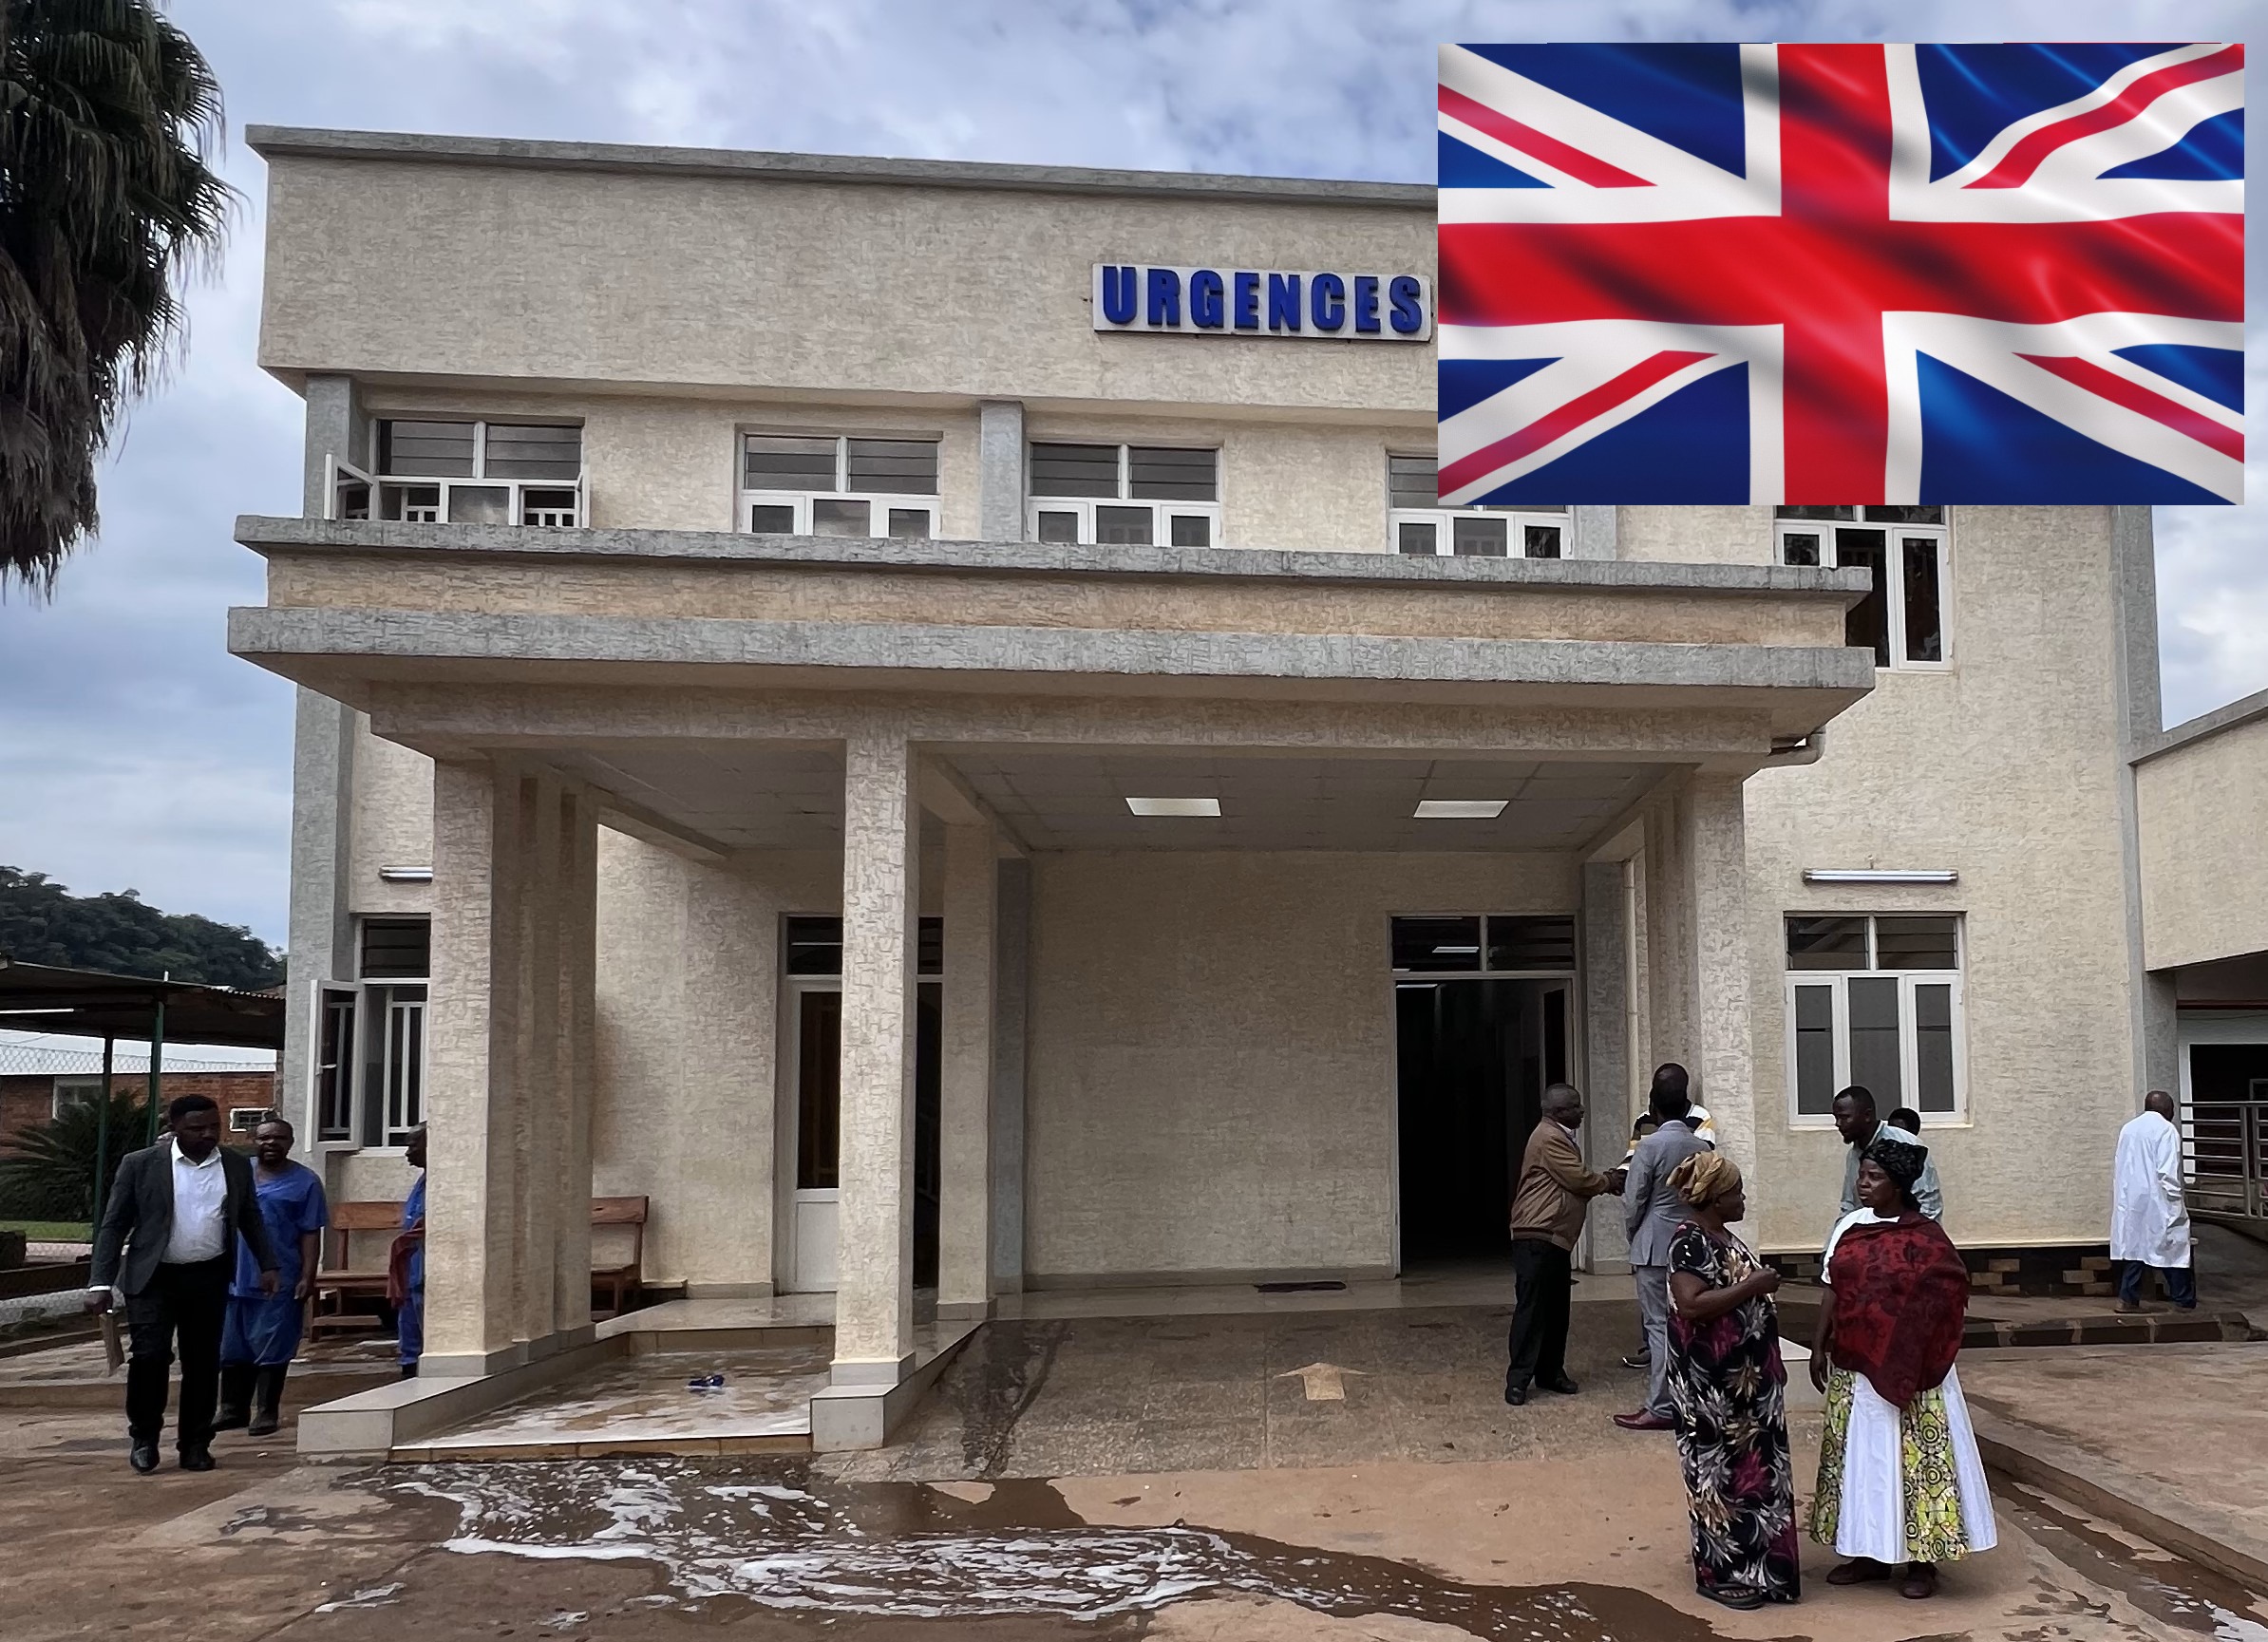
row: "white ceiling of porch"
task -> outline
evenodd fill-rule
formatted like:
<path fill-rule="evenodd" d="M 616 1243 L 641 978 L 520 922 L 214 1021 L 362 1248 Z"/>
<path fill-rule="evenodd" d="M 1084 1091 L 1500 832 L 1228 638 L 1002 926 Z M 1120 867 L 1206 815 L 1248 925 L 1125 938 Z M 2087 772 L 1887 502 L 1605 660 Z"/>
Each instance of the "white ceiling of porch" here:
<path fill-rule="evenodd" d="M 988 747 L 937 754 L 1032 848 L 1443 851 L 1574 848 L 1591 840 L 1662 773 L 1658 765 L 1617 764 L 1110 752 Z M 841 838 L 841 758 L 836 747 L 692 744 L 573 750 L 551 755 L 556 765 L 685 828 L 734 849 L 835 849 Z M 1215 818 L 1136 818 L 1125 802 L 1133 798 L 1217 798 L 1223 813 Z M 1415 820 L 1420 800 L 1503 800 L 1507 807 L 1494 819 Z"/>

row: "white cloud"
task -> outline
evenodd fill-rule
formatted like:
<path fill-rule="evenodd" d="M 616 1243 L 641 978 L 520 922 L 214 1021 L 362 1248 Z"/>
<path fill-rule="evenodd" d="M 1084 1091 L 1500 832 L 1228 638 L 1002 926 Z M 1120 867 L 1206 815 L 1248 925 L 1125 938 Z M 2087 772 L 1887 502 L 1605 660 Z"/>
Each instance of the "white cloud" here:
<path fill-rule="evenodd" d="M 2028 4 L 1582 0 L 1379 5 L 1357 0 L 179 0 L 174 14 L 216 63 L 235 126 L 262 123 L 1029 161 L 1417 179 L 1431 176 L 1433 46 L 1443 39 L 2122 38 L 2136 30 L 2131 0 L 2028 0 Z M 195 294 L 187 368 L 165 394 L 137 411 L 104 481 L 104 538 L 67 566 L 53 605 L 0 604 L 0 861 L 51 873 L 84 891 L 135 886 L 157 904 L 248 922 L 274 940 L 284 931 L 291 691 L 223 651 L 222 610 L 260 598 L 259 562 L 230 539 L 236 513 L 295 510 L 299 482 L 297 401 L 252 365 L 258 298 L 262 168 L 237 139 L 226 170 L 251 201 L 219 287 Z M 2244 508 L 2161 510 L 2161 608 L 2169 721 L 2268 685 L 2267 489 Z M 2183 8 L 2176 35 L 2244 38 L 2259 8 L 2223 0 Z"/>

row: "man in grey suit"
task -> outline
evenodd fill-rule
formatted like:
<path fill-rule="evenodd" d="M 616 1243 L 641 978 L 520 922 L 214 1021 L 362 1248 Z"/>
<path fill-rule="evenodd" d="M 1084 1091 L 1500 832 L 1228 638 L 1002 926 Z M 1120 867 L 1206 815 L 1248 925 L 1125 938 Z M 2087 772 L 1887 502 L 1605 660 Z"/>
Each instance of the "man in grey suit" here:
<path fill-rule="evenodd" d="M 1684 1120 L 1690 1109 L 1689 1077 L 1684 1067 L 1669 1062 L 1655 1070 L 1648 1104 L 1660 1125 L 1638 1143 L 1629 1166 L 1624 1203 L 1639 1310 L 1648 1348 L 1649 1387 L 1646 1403 L 1638 1412 L 1615 1416 L 1615 1423 L 1627 1430 L 1662 1430 L 1673 1428 L 1673 1413 L 1667 1390 L 1670 1249 L 1673 1233 L 1689 1215 L 1670 1185 L 1671 1173 L 1687 1158 L 1711 1149 Z"/>
<path fill-rule="evenodd" d="M 94 1244 L 90 1274 L 91 1305 L 99 1312 L 113 1305 L 113 1287 L 123 1295 L 131 1335 L 126 1398 L 133 1470 L 145 1474 L 156 1469 L 167 1399 L 168 1370 L 178 1334 L 182 1374 L 176 1444 L 181 1468 L 198 1472 L 215 1468 L 210 1450 L 227 1294 L 240 1236 L 260 1268 L 261 1287 L 271 1296 L 277 1286 L 277 1266 L 257 1204 L 251 1161 L 219 1146 L 219 1110 L 209 1097 L 185 1094 L 167 1107 L 171 1139 L 127 1155 L 121 1161 Z"/>

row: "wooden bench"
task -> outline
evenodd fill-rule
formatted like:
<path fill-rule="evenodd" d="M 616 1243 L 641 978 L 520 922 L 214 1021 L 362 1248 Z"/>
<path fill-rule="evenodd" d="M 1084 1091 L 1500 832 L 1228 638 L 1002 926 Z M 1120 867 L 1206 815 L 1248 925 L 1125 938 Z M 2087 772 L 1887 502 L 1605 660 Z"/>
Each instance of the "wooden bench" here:
<path fill-rule="evenodd" d="M 379 1319 L 369 1312 L 350 1309 L 358 1301 L 384 1300 L 387 1288 L 386 1255 L 401 1227 L 401 1204 L 397 1201 L 344 1201 L 332 1204 L 316 1287 L 316 1308 L 310 1327 L 316 1331 L 377 1327 Z M 596 1198 L 591 1203 L 592 1228 L 625 1227 L 630 1235 L 629 1257 L 593 1266 L 593 1319 L 615 1316 L 634 1303 L 642 1288 L 642 1241 L 650 1199 L 638 1196 Z M 364 1235 L 363 1264 L 355 1265 L 354 1236 Z"/>

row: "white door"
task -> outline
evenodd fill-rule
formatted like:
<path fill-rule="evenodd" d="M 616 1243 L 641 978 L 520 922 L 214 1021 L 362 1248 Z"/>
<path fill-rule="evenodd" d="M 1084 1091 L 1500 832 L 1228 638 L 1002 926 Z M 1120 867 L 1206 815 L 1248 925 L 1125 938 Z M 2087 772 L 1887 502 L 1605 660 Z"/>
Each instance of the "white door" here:
<path fill-rule="evenodd" d="M 833 1292 L 837 1284 L 837 1217 L 840 1113 L 841 993 L 839 980 L 791 982 L 795 1046 L 795 1092 L 791 1161 L 790 1288 L 797 1292 Z"/>

